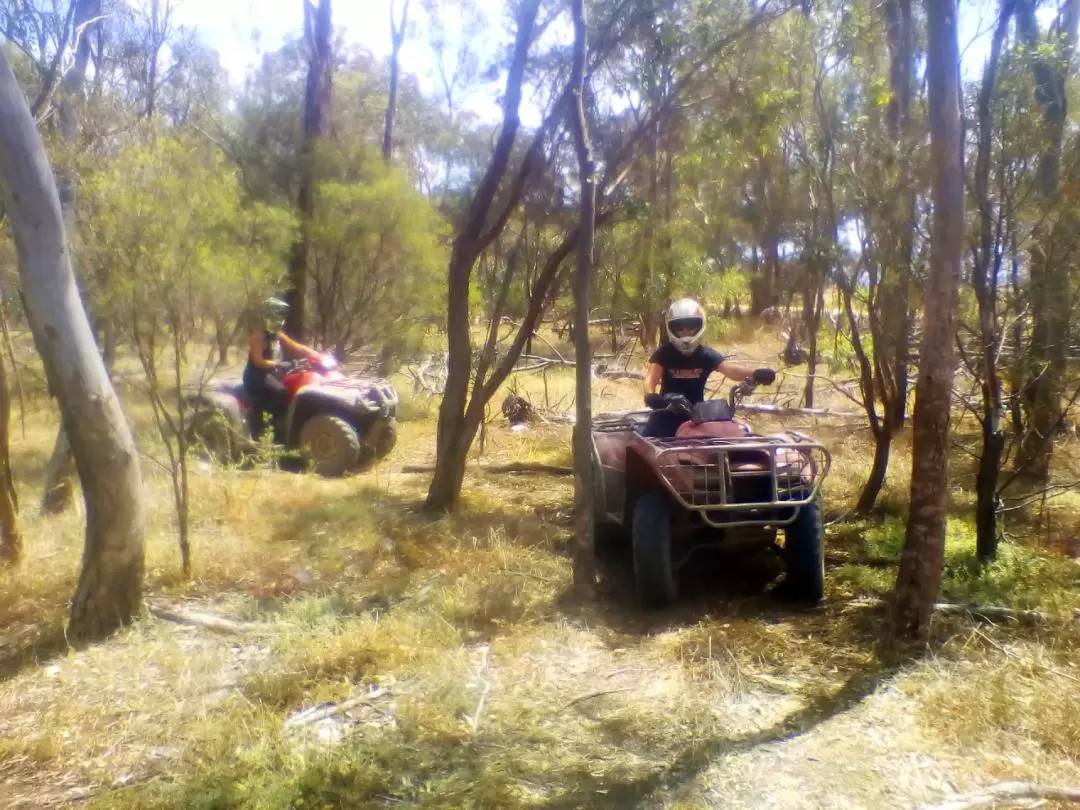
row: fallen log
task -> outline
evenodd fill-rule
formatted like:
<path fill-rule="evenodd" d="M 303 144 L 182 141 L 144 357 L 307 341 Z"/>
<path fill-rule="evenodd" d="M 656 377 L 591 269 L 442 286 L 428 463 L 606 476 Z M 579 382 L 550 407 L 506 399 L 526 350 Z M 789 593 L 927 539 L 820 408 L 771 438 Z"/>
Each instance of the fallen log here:
<path fill-rule="evenodd" d="M 612 369 L 603 364 L 595 366 L 594 373 L 597 378 L 613 380 L 627 379 L 644 380 L 645 376 L 643 372 L 624 369 Z"/>
<path fill-rule="evenodd" d="M 470 469 L 483 473 L 494 474 L 543 474 L 559 476 L 573 476 L 573 467 L 540 463 L 509 463 L 498 465 L 474 465 Z M 434 465 L 404 465 L 399 472 L 403 474 L 415 474 L 432 473 L 436 470 Z"/>
<path fill-rule="evenodd" d="M 924 805 L 923 810 L 977 810 L 977 808 L 998 807 L 1004 802 L 1015 802 L 1037 800 L 1080 803 L 1080 789 L 1052 786 L 1019 781 L 1015 782 L 1000 782 L 968 794 L 963 794 L 936 804 Z"/>
<path fill-rule="evenodd" d="M 191 626 L 199 627 L 217 632 L 240 634 L 253 632 L 261 629 L 256 623 L 235 620 L 199 611 L 193 611 L 180 608 L 172 608 L 158 604 L 148 604 L 148 610 L 150 614 L 160 619 L 174 623 Z"/>
<path fill-rule="evenodd" d="M 377 711 L 383 711 L 372 703 L 372 701 L 387 694 L 387 689 L 376 687 L 363 696 L 352 698 L 340 703 L 314 707 L 293 715 L 286 719 L 284 727 L 288 729 L 310 725 L 348 711 L 362 705 L 369 706 Z"/>
<path fill-rule="evenodd" d="M 1048 615 L 1040 611 L 1008 608 L 1003 606 L 982 606 L 973 604 L 939 603 L 934 604 L 934 612 L 946 615 L 968 615 L 986 621 L 1014 621 L 1022 623 L 1043 624 L 1051 620 Z"/>
<path fill-rule="evenodd" d="M 939 602 L 934 604 L 934 612 L 943 615 L 966 616 L 986 622 L 999 622 L 1012 621 L 1031 624 L 1045 624 L 1057 621 L 1068 621 L 1068 617 L 1059 617 L 1035 610 L 1017 609 L 994 605 L 986 606 L 974 604 Z M 849 604 L 876 607 L 886 604 L 886 600 L 878 597 L 864 597 L 848 601 Z M 1080 609 L 1073 611 L 1072 620 L 1080 622 Z"/>

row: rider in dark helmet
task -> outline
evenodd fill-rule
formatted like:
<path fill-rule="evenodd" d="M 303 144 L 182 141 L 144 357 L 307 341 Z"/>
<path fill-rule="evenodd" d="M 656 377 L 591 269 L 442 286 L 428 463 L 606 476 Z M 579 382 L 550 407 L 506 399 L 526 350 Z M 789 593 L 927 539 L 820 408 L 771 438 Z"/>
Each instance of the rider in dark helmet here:
<path fill-rule="evenodd" d="M 673 437 L 681 424 L 689 419 L 689 412 L 676 412 L 663 409 L 671 397 L 685 397 L 686 409 L 704 400 L 706 383 L 710 375 L 716 371 L 731 379 L 740 382 L 752 376 L 769 376 L 764 370 L 757 372 L 727 361 L 722 353 L 701 344 L 705 329 L 705 311 L 694 299 L 682 298 L 671 304 L 666 314 L 665 323 L 668 341 L 657 348 L 650 359 L 644 385 L 645 403 L 648 407 L 660 408 L 651 414 L 642 434 L 646 436 L 665 438 Z"/>
<path fill-rule="evenodd" d="M 248 338 L 249 354 L 243 377 L 243 386 L 252 399 L 252 414 L 251 427 L 253 438 L 259 440 L 264 427 L 263 412 L 269 412 L 272 418 L 271 425 L 276 424 L 277 417 L 284 413 L 287 407 L 287 392 L 283 383 L 276 374 L 286 371 L 292 366 L 285 358 L 286 353 L 303 357 L 315 354 L 315 350 L 288 337 L 282 330 L 290 308 L 287 302 L 276 296 L 263 301 L 261 321 L 253 325 Z M 282 438 L 275 435 L 275 442 Z"/>

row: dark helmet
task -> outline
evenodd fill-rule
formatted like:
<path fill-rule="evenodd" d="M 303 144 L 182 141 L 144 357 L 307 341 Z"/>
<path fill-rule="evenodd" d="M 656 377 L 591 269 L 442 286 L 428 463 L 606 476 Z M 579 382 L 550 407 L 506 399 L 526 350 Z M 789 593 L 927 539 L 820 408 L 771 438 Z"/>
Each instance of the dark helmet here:
<path fill-rule="evenodd" d="M 277 331 L 282 328 L 289 313 L 290 309 L 290 305 L 284 300 L 278 297 L 271 297 L 264 300 L 263 305 L 263 315 L 265 328 L 269 331 Z"/>

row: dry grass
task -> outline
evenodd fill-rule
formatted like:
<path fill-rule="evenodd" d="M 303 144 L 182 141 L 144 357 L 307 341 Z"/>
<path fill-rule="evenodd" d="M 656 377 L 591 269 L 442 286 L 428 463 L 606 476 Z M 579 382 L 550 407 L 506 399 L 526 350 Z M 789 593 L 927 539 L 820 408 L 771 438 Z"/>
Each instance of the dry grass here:
<path fill-rule="evenodd" d="M 75 652 L 62 643 L 63 618 L 77 572 L 82 528 L 77 514 L 47 519 L 32 515 L 53 430 L 49 416 L 29 416 L 26 440 L 16 432 L 16 458 L 30 557 L 22 569 L 0 575 L 0 806 L 47 807 L 86 799 L 101 808 L 422 807 L 904 807 L 995 776 L 1080 781 L 1076 628 L 1063 623 L 1035 631 L 974 627 L 958 618 L 938 623 L 930 657 L 899 662 L 879 657 L 882 610 L 852 599 L 890 588 L 901 541 L 907 451 L 900 437 L 880 521 L 840 524 L 830 529 L 828 604 L 808 614 L 777 609 L 760 594 L 777 569 L 774 560 L 705 560 L 693 569 L 680 606 L 657 615 L 640 611 L 631 596 L 625 557 L 606 562 L 598 600 L 583 602 L 569 595 L 570 483 L 563 479 L 470 474 L 460 515 L 431 519 L 416 510 L 428 478 L 396 472 L 404 464 L 431 463 L 434 411 L 430 401 L 413 400 L 394 457 L 367 474 L 339 482 L 268 470 L 242 472 L 205 467 L 194 477 L 194 580 L 179 579 L 167 479 L 149 463 L 148 588 L 153 598 L 187 602 L 259 624 L 259 633 L 232 637 L 147 619 L 102 645 Z M 1026 529 L 987 573 L 971 568 L 972 535 L 963 479 L 957 480 L 945 594 L 1067 613 L 1079 604 L 1076 564 L 1027 541 Z M 484 460 L 569 461 L 569 429 L 542 425 L 514 434 L 501 427 L 497 404 L 484 438 Z M 832 512 L 851 502 L 865 472 L 868 442 L 863 430 L 802 425 L 834 448 L 836 464 L 826 492 Z M 572 410 L 572 374 L 523 375 L 515 383 L 536 403 Z M 599 382 L 597 410 L 638 406 L 639 382 Z M 295 711 L 352 698 L 351 709 L 297 731 L 284 723 Z M 740 360 L 765 365 L 779 347 L 743 341 Z M 791 374 L 779 387 L 782 402 L 802 383 Z M 149 426 L 136 407 L 136 425 L 152 453 Z"/>

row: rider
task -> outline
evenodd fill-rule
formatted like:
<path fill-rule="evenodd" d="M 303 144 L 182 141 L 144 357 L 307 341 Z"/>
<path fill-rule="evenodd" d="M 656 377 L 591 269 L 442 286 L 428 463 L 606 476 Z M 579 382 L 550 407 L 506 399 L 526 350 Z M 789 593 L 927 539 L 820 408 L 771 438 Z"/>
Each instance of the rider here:
<path fill-rule="evenodd" d="M 645 405 L 657 409 L 650 416 L 642 433 L 645 437 L 672 438 L 681 424 L 690 418 L 689 412 L 675 412 L 664 409 L 672 396 L 686 398 L 686 405 L 692 406 L 704 400 L 707 379 L 715 370 L 738 383 L 752 377 L 765 379 L 776 376 L 769 370 L 754 371 L 727 361 L 722 353 L 701 344 L 705 329 L 705 312 L 698 302 L 689 298 L 681 298 L 672 303 L 666 313 L 665 323 L 668 340 L 651 355 L 644 383 Z"/>
<path fill-rule="evenodd" d="M 255 441 L 260 438 L 264 426 L 263 411 L 270 412 L 272 419 L 271 424 L 276 425 L 277 417 L 285 412 L 288 402 L 286 389 L 283 383 L 274 373 L 289 370 L 293 365 L 283 358 L 286 353 L 304 356 L 315 354 L 315 350 L 291 339 L 282 330 L 290 308 L 288 303 L 276 296 L 264 300 L 262 308 L 262 322 L 253 326 L 248 339 L 249 353 L 243 376 L 243 387 L 252 399 L 252 434 Z"/>

